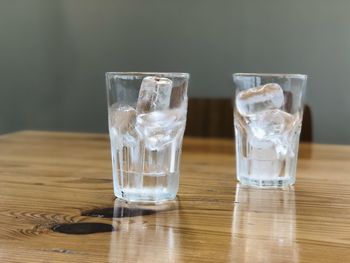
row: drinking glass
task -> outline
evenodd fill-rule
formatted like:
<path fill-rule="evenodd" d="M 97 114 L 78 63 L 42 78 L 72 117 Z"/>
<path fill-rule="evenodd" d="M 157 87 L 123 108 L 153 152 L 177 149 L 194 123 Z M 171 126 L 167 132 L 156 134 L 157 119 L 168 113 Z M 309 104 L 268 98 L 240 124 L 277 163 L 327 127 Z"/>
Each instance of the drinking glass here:
<path fill-rule="evenodd" d="M 246 73 L 233 74 L 233 80 L 236 88 L 234 104 L 234 119 L 236 150 L 236 167 L 237 179 L 243 184 L 261 187 L 282 187 L 294 184 L 295 180 L 299 142 L 303 113 L 303 103 L 304 95 L 307 79 L 307 75 L 295 74 L 268 74 Z"/>
<path fill-rule="evenodd" d="M 116 197 L 129 201 L 138 202 L 158 202 L 175 199 L 178 190 L 180 159 L 183 136 L 186 124 L 187 106 L 187 93 L 189 74 L 185 73 L 153 73 L 131 72 L 107 72 L 106 76 L 108 108 L 109 130 L 111 148 L 114 191 Z"/>

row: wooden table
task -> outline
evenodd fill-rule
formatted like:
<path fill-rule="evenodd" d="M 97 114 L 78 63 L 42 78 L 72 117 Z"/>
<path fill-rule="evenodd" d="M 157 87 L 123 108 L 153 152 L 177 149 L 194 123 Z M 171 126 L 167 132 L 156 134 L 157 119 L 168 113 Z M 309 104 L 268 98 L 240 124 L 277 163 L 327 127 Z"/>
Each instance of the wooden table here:
<path fill-rule="evenodd" d="M 294 189 L 284 190 L 262 190 L 243 187 L 235 182 L 233 141 L 185 138 L 182 160 L 181 184 L 177 201 L 157 207 L 128 206 L 113 198 L 109 144 L 107 136 L 102 135 L 27 131 L 0 136 L 0 262 L 255 262 L 350 262 L 350 146 L 303 144 L 298 165 L 297 183 Z"/>

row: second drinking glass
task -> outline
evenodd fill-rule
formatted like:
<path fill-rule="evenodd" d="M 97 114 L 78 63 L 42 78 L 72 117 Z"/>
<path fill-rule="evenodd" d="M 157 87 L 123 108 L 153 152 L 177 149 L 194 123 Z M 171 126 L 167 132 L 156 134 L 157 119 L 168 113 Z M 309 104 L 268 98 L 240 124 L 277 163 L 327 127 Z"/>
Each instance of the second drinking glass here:
<path fill-rule="evenodd" d="M 251 185 L 261 187 L 281 187 L 294 184 L 296 171 L 299 141 L 303 112 L 303 100 L 307 77 L 306 75 L 290 74 L 258 74 L 241 73 L 232 75 L 236 87 L 234 117 L 234 122 L 236 138 L 236 168 L 238 180 L 243 184 Z"/>

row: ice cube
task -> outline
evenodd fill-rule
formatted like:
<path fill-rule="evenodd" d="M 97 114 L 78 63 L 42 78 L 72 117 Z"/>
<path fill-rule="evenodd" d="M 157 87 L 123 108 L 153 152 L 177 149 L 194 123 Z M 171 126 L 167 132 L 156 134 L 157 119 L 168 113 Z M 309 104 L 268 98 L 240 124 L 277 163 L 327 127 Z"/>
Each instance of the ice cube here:
<path fill-rule="evenodd" d="M 288 132 L 293 128 L 295 120 L 294 116 L 290 114 L 278 109 L 272 110 L 267 110 L 256 114 L 250 118 L 249 128 L 254 136 L 259 139 L 273 138 L 274 136 L 278 136 L 282 135 L 287 136 L 286 132 Z"/>
<path fill-rule="evenodd" d="M 173 84 L 171 80 L 167 78 L 153 77 L 149 76 L 144 78 L 141 84 L 137 104 L 136 110 L 138 114 L 146 113 L 156 111 L 161 111 L 165 110 L 169 108 L 171 95 L 172 91 L 172 86 Z"/>
<path fill-rule="evenodd" d="M 236 107 L 239 113 L 245 116 L 255 114 L 261 111 L 272 109 L 278 109 L 282 107 L 284 103 L 284 97 L 282 88 L 278 84 L 274 83 L 271 83 L 239 92 L 236 97 Z"/>
<path fill-rule="evenodd" d="M 254 115 L 250 118 L 249 129 L 253 137 L 259 140 L 269 141 L 274 144 L 276 152 L 278 158 L 285 156 L 288 154 L 291 156 L 294 154 L 290 147 L 291 144 L 290 139 L 295 129 L 296 124 L 298 120 L 298 116 L 292 115 L 281 110 L 266 110 Z"/>
<path fill-rule="evenodd" d="M 112 128 L 117 129 L 120 133 L 124 133 L 133 129 L 136 119 L 136 111 L 133 107 L 129 106 L 124 106 L 112 105 L 110 108 L 109 112 L 110 128 Z"/>
<path fill-rule="evenodd" d="M 112 105 L 109 110 L 109 120 L 110 132 L 114 135 L 110 138 L 117 141 L 119 146 L 124 144 L 130 146 L 136 146 L 138 139 L 138 135 L 135 130 L 136 116 L 136 111 L 134 107 L 128 106 L 124 106 Z"/>
<path fill-rule="evenodd" d="M 275 150 L 275 146 L 274 143 L 269 140 L 264 140 L 258 139 L 254 136 L 250 136 L 249 141 L 248 153 L 248 157 L 251 159 L 262 160 L 274 160 L 277 158 L 277 154 Z"/>
<path fill-rule="evenodd" d="M 185 126 L 186 112 L 181 109 L 172 109 L 174 110 L 159 111 L 155 111 L 150 113 L 140 114 L 137 116 L 136 125 L 136 130 L 144 140 L 146 148 L 150 150 L 160 150 L 166 145 L 172 142 L 183 130 Z"/>

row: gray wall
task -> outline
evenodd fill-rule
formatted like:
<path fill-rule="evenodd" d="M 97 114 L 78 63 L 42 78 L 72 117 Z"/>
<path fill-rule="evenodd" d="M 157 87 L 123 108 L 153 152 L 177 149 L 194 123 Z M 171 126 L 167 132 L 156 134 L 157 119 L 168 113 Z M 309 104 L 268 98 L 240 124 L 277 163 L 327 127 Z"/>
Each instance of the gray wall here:
<path fill-rule="evenodd" d="M 306 101 L 311 107 L 315 142 L 350 144 L 350 90 L 348 78 L 350 71 L 350 2 L 345 0 L 328 1 L 324 0 L 295 1 L 277 0 L 224 0 L 220 1 L 204 0 L 179 0 L 175 1 L 153 0 L 11 0 L 0 0 L 0 133 L 21 129 L 42 129 L 103 132 L 107 130 L 104 71 L 182 71 L 191 73 L 191 83 L 189 95 L 193 97 L 230 97 L 233 93 L 232 72 L 273 72 L 304 73 L 310 75 Z"/>

